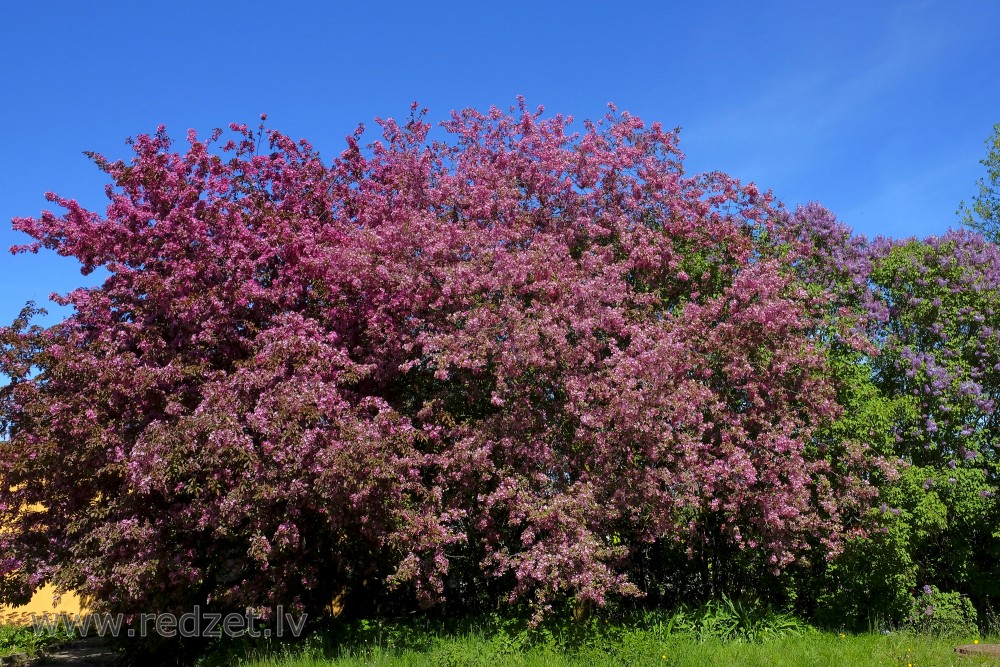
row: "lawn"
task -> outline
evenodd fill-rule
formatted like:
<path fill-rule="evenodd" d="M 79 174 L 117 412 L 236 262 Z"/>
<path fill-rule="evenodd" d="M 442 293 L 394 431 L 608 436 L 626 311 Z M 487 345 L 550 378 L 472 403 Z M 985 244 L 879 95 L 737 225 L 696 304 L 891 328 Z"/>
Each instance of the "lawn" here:
<path fill-rule="evenodd" d="M 481 633 L 426 638 L 420 645 L 404 647 L 376 643 L 325 649 L 316 643 L 292 649 L 286 646 L 268 652 L 259 650 L 243 657 L 232 656 L 224 663 L 249 667 L 316 667 L 323 665 L 342 667 L 369 666 L 402 667 L 432 666 L 439 667 L 569 666 L 608 667 L 627 665 L 686 667 L 807 667 L 825 666 L 850 667 L 945 667 L 951 665 L 979 665 L 1000 664 L 989 659 L 960 656 L 954 650 L 957 645 L 973 640 L 936 638 L 902 633 L 849 635 L 840 633 L 814 631 L 753 641 L 723 641 L 713 638 L 702 640 L 689 636 L 668 636 L 646 631 L 625 631 L 613 640 L 581 641 L 571 648 L 556 642 L 527 645 Z"/>

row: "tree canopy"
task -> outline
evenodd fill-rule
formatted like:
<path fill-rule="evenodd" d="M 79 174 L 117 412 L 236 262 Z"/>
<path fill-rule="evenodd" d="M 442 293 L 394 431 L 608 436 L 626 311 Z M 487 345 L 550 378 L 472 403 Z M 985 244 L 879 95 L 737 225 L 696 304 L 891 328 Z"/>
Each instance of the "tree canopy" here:
<path fill-rule="evenodd" d="M 676 133 L 616 111 L 572 134 L 572 118 L 529 110 L 522 104 L 514 109 L 456 112 L 435 131 L 416 108 L 405 123 L 379 119 L 380 136 L 368 144 L 360 127 L 339 156 L 325 163 L 311 145 L 267 128 L 236 125 L 176 149 L 164 129 L 135 139 L 128 162 L 92 156 L 111 181 L 103 215 L 51 194 L 62 211 L 13 221 L 35 240 L 14 252 L 52 250 L 109 273 L 103 284 L 58 297 L 73 313 L 48 329 L 31 324 L 32 308 L 0 333 L 0 371 L 12 379 L 0 392 L 0 550 L 1 600 L 16 601 L 45 581 L 80 592 L 107 610 L 270 607 L 281 604 L 320 610 L 336 595 L 359 593 L 356 603 L 492 605 L 522 601 L 539 615 L 566 598 L 603 605 L 613 598 L 677 599 L 688 594 L 768 594 L 809 606 L 873 587 L 867 555 L 893 552 L 889 613 L 898 614 L 918 576 L 986 596 L 996 538 L 978 522 L 995 515 L 998 262 L 996 247 L 971 232 L 904 242 L 858 238 L 818 204 L 788 212 L 770 194 L 721 173 L 686 175 Z M 936 560 L 942 553 L 964 554 L 966 569 L 948 574 Z"/>

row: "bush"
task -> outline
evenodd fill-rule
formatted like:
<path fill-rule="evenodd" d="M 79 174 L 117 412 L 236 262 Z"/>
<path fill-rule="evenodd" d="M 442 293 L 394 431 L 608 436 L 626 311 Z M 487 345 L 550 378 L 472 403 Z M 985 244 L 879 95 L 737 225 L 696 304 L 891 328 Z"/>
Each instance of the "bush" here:
<path fill-rule="evenodd" d="M 868 536 L 852 539 L 846 546 L 843 554 L 826 567 L 818 584 L 813 617 L 823 627 L 834 629 L 845 628 L 858 631 L 873 627 L 893 626 L 902 623 L 911 610 L 912 600 L 911 592 L 916 584 L 916 568 L 910 557 L 909 525 L 904 518 L 891 515 L 882 519 L 885 525 Z"/>
<path fill-rule="evenodd" d="M 829 212 L 815 204 L 798 209 L 781 229 L 783 237 L 807 259 L 794 264 L 805 283 L 832 293 L 831 311 L 848 324 L 848 335 L 864 337 L 872 347 L 862 355 L 834 340 L 829 347 L 838 403 L 845 408 L 839 419 L 817 432 L 817 442 L 830 448 L 851 442 L 864 443 L 897 462 L 899 475 L 875 475 L 870 479 L 879 487 L 880 509 L 868 515 L 865 534 L 852 536 L 843 555 L 796 590 L 799 599 L 825 623 L 863 626 L 869 613 L 886 622 L 901 622 L 909 612 L 911 592 L 918 580 L 969 595 L 981 609 L 989 608 L 1000 594 L 998 523 L 997 402 L 1000 386 L 1000 247 L 977 234 L 959 230 L 922 240 L 868 240 L 852 233 Z"/>
<path fill-rule="evenodd" d="M 979 630 L 976 610 L 968 597 L 956 592 L 941 592 L 934 586 L 925 585 L 913 601 L 910 613 L 903 628 L 922 634 L 954 638 L 967 638 L 979 636 Z"/>

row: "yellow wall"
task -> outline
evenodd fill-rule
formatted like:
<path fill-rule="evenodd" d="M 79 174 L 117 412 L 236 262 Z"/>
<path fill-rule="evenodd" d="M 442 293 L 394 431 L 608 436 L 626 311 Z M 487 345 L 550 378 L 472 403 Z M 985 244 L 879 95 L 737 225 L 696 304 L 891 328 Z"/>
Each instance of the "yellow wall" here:
<path fill-rule="evenodd" d="M 80 614 L 83 610 L 79 597 L 75 594 L 65 594 L 56 602 L 55 595 L 55 589 L 51 586 L 46 586 L 36 591 L 29 603 L 23 606 L 13 608 L 8 606 L 0 606 L 0 624 L 31 624 L 31 614 L 40 616 L 46 612 L 50 614 L 66 613 L 71 615 Z"/>
<path fill-rule="evenodd" d="M 66 594 L 56 598 L 54 586 L 48 585 L 35 592 L 31 600 L 26 605 L 15 607 L 0 605 L 0 624 L 31 624 L 31 614 L 39 616 L 47 612 L 51 615 L 65 613 L 72 615 L 79 614 L 85 610 L 78 596 L 73 593 Z M 36 506 L 32 509 L 36 511 L 40 508 Z M 0 531 L 4 530 L 4 526 L 0 526 Z"/>

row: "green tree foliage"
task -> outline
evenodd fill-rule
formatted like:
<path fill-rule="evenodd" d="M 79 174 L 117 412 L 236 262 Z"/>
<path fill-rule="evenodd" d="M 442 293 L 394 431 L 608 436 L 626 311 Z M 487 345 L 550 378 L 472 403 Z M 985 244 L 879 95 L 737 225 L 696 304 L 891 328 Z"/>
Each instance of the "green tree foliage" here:
<path fill-rule="evenodd" d="M 834 448 L 856 440 L 897 461 L 897 473 L 871 479 L 879 488 L 880 502 L 863 523 L 865 531 L 850 538 L 843 553 L 798 589 L 799 603 L 827 622 L 853 622 L 865 627 L 871 616 L 897 623 L 905 621 L 920 586 L 935 585 L 942 591 L 964 593 L 981 605 L 998 597 L 1000 542 L 995 528 L 998 509 L 996 501 L 1000 386 L 1000 250 L 980 235 L 962 230 L 922 240 L 868 240 L 855 235 L 822 207 L 810 204 L 789 217 L 783 232 L 803 258 L 794 265 L 811 289 L 824 289 L 834 296 L 828 311 L 844 324 L 827 346 L 842 417 L 816 434 L 818 446 Z M 868 351 L 840 345 L 839 339 L 861 336 L 872 344 Z"/>
<path fill-rule="evenodd" d="M 980 232 L 994 242 L 1000 241 L 1000 122 L 994 126 L 994 133 L 985 142 L 989 149 L 986 157 L 979 162 L 987 168 L 987 177 L 977 180 L 978 194 L 973 197 L 971 205 L 968 205 L 963 201 L 958 212 L 964 224 Z"/>
<path fill-rule="evenodd" d="M 1000 594 L 998 583 L 1000 547 L 997 538 L 997 478 L 1000 383 L 1000 257 L 997 246 L 969 232 L 951 232 L 944 236 L 877 247 L 871 276 L 872 288 L 889 313 L 880 332 L 882 352 L 875 367 L 875 381 L 884 394 L 908 403 L 894 427 L 896 450 L 907 466 L 899 484 L 882 491 L 887 504 L 902 509 L 911 526 L 910 554 L 918 568 L 918 579 L 947 591 L 962 591 L 983 602 Z"/>

